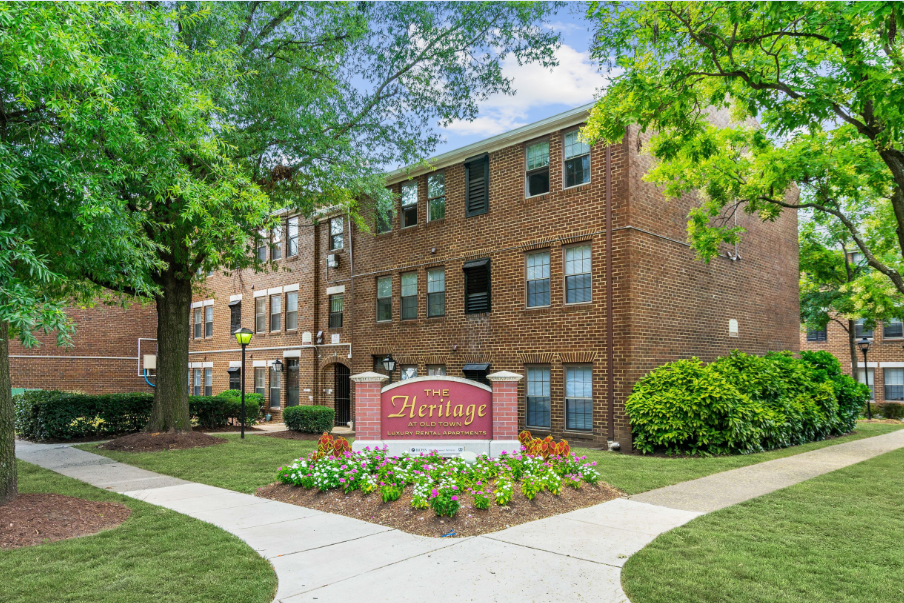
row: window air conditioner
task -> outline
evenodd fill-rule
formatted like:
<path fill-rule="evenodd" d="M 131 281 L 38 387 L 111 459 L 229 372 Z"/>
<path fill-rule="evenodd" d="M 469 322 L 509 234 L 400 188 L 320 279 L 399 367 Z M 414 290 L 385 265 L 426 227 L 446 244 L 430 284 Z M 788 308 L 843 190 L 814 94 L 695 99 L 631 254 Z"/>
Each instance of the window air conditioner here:
<path fill-rule="evenodd" d="M 328 254 L 327 260 L 327 264 L 329 268 L 339 268 L 339 263 L 338 256 L 335 254 Z"/>

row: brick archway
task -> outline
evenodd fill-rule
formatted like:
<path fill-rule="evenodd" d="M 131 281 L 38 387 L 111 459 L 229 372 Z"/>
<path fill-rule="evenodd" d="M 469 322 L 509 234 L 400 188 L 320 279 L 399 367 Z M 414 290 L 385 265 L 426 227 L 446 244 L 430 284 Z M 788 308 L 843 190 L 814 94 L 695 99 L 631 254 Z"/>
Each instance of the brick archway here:
<path fill-rule="evenodd" d="M 350 360 L 345 356 L 334 353 L 326 357 L 321 360 L 319 365 L 319 369 L 322 370 L 328 366 L 334 364 L 341 364 L 350 369 L 352 368 Z"/>

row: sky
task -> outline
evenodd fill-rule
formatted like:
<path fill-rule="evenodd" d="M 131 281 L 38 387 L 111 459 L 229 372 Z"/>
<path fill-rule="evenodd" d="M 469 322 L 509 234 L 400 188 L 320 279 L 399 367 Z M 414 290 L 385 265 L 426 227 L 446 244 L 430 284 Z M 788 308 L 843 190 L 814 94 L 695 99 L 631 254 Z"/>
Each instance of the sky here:
<path fill-rule="evenodd" d="M 437 147 L 435 154 L 441 154 L 591 102 L 606 81 L 604 72 L 590 58 L 591 33 L 583 13 L 587 6 L 582 3 L 571 3 L 551 19 L 551 27 L 562 34 L 562 44 L 557 54 L 559 65 L 551 71 L 538 65 L 518 66 L 514 58 L 507 59 L 503 67 L 503 75 L 514 78 L 515 96 L 496 95 L 481 104 L 479 117 L 472 122 L 460 121 L 440 129 L 446 141 Z"/>

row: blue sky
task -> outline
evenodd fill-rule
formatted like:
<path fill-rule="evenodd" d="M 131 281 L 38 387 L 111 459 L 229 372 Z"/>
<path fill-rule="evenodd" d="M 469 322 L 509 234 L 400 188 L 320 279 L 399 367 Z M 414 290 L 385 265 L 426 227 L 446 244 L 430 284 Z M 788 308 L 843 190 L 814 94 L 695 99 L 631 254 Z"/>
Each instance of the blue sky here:
<path fill-rule="evenodd" d="M 514 78 L 513 86 L 516 91 L 514 96 L 498 95 L 490 98 L 481 105 L 479 118 L 471 122 L 457 122 L 440 129 L 447 141 L 436 149 L 437 155 L 515 128 L 531 123 L 592 101 L 597 91 L 606 81 L 604 72 L 590 58 L 591 34 L 588 27 L 589 22 L 584 18 L 585 4 L 575 2 L 564 8 L 551 20 L 551 27 L 562 34 L 562 45 L 558 52 L 559 66 L 550 71 L 537 65 L 518 66 L 516 60 L 508 59 L 503 68 L 504 75 Z"/>

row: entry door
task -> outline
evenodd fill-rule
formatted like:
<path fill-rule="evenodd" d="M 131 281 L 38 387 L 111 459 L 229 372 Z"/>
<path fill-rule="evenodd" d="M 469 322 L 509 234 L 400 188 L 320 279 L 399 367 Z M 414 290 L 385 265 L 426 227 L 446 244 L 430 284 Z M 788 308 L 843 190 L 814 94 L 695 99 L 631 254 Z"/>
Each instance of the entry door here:
<path fill-rule="evenodd" d="M 287 375 L 286 379 L 287 401 L 286 403 L 287 407 L 297 406 L 299 402 L 299 392 L 298 388 L 299 370 L 299 359 L 289 358 L 291 359 L 287 359 Z"/>
<path fill-rule="evenodd" d="M 351 420 L 350 407 L 350 371 L 348 367 L 340 364 L 335 364 L 334 375 L 334 381 L 335 426 L 345 426 Z"/>

